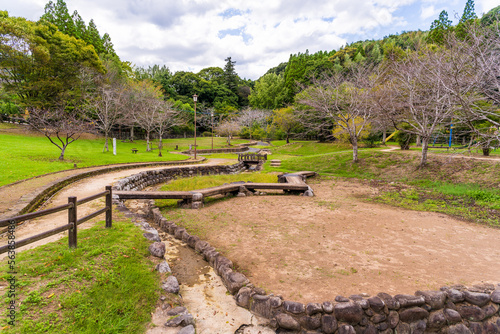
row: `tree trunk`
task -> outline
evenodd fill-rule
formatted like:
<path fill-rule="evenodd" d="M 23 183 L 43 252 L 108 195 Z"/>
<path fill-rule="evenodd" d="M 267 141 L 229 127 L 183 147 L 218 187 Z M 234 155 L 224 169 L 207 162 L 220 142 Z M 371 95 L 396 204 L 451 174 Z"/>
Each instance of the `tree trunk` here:
<path fill-rule="evenodd" d="M 58 160 L 63 161 L 64 159 L 65 150 L 67 146 L 64 146 L 63 144 L 61 151 L 61 153 L 58 159 Z"/>
<path fill-rule="evenodd" d="M 230 147 L 231 144 L 230 143 L 230 137 L 232 136 L 228 135 L 227 139 L 227 143 Z"/>
<path fill-rule="evenodd" d="M 148 131 L 146 134 L 147 148 L 146 152 L 147 150 L 148 152 L 151 151 L 150 144 L 150 134 Z"/>
<path fill-rule="evenodd" d="M 353 154 L 353 162 L 356 163 L 358 162 L 358 144 L 357 137 L 355 136 L 353 136 L 351 142 L 352 140 Z"/>
<path fill-rule="evenodd" d="M 483 156 L 489 156 L 490 154 L 490 148 L 488 147 L 484 147 L 482 148 Z"/>
<path fill-rule="evenodd" d="M 105 137 L 105 143 L 103 149 L 103 153 L 107 151 L 108 152 L 109 152 L 108 139 L 108 135 L 106 132 Z"/>
<path fill-rule="evenodd" d="M 385 128 L 383 131 L 382 145 L 383 143 L 385 146 L 387 135 L 387 131 Z"/>
<path fill-rule="evenodd" d="M 159 152 L 158 156 L 161 157 L 162 157 L 162 136 L 160 136 L 159 141 L 159 143 L 158 148 Z"/>
<path fill-rule="evenodd" d="M 417 147 L 421 146 L 421 139 L 419 135 L 417 135 L 416 141 L 416 145 Z"/>
<path fill-rule="evenodd" d="M 130 131 L 130 141 L 133 142 L 134 140 L 134 126 L 131 126 Z"/>
<path fill-rule="evenodd" d="M 429 138 L 422 138 L 422 154 L 421 158 L 420 167 L 424 167 L 427 163 L 428 147 L 429 142 Z"/>
<path fill-rule="evenodd" d="M 289 134 L 287 133 L 286 139 L 286 143 L 289 144 Z"/>

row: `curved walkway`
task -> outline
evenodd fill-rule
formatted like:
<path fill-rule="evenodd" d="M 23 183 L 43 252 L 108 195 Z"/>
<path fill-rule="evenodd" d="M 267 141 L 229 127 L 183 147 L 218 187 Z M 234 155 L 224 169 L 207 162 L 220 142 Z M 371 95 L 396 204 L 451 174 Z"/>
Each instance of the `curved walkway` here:
<path fill-rule="evenodd" d="M 4 219 L 18 215 L 27 212 L 22 211 L 39 196 L 58 183 L 65 181 L 69 184 L 74 182 L 70 179 L 79 177 L 84 178 L 105 173 L 116 170 L 133 170 L 139 168 L 143 168 L 155 166 L 176 165 L 196 164 L 204 160 L 200 159 L 196 161 L 194 160 L 155 162 L 135 163 L 111 165 L 91 167 L 63 171 L 47 174 L 16 182 L 0 187 L 0 219 Z"/>
<path fill-rule="evenodd" d="M 121 178 L 147 170 L 163 169 L 168 168 L 177 168 L 178 164 L 166 168 L 165 165 L 153 167 L 149 166 L 138 166 L 137 168 L 119 169 L 115 171 L 93 176 L 74 182 L 60 190 L 48 201 L 43 206 L 44 209 L 49 208 L 67 203 L 68 196 L 75 196 L 78 198 L 83 198 L 97 193 L 103 191 L 105 186 L 111 184 Z M 2 199 L 2 206 L 5 207 L 9 204 L 19 206 L 27 203 L 23 201 L 23 195 L 27 192 L 34 194 L 44 190 L 47 186 L 41 186 L 39 182 L 46 182 L 57 183 L 69 176 L 65 173 L 57 175 L 47 175 L 47 178 L 43 177 L 28 181 L 38 181 L 34 182 L 21 183 L 0 189 L 0 195 Z M 20 240 L 40 233 L 53 228 L 67 224 L 67 212 L 63 211 L 58 213 L 53 214 L 29 221 L 25 222 L 16 229 L 16 237 Z M 102 207 L 103 204 L 95 204 L 99 201 L 103 203 L 103 199 L 78 206 L 78 216 L 82 217 L 96 210 L 96 206 Z M 56 235 L 22 247 L 17 250 L 21 251 L 27 249 L 31 249 L 39 245 L 54 241 L 66 235 L 66 231 Z M 208 165 L 225 164 L 228 160 L 218 159 L 214 159 L 205 164 Z M 93 222 L 101 219 L 95 219 L 83 224 L 78 228 L 84 228 L 92 226 Z M 0 236 L 0 245 L 6 244 L 6 235 Z M 198 165 L 199 164 L 184 164 L 186 167 Z"/>

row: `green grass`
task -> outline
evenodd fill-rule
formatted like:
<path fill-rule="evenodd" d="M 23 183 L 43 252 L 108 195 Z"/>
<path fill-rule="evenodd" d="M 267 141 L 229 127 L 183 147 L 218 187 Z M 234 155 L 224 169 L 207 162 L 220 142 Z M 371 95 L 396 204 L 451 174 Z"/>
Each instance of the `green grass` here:
<path fill-rule="evenodd" d="M 271 149 L 273 155 L 269 159 L 281 159 L 288 158 L 296 156 L 311 156 L 327 154 L 333 153 L 341 151 L 352 151 L 350 147 L 344 144 L 324 143 L 320 143 L 312 141 L 295 141 L 288 144 L 284 141 L 274 141 L 271 143 L 275 146 L 271 146 L 265 147 Z"/>
<path fill-rule="evenodd" d="M 129 222 L 115 219 L 111 229 L 106 229 L 103 222 L 98 223 L 95 227 L 78 232 L 78 248 L 69 250 L 67 238 L 26 251 L 17 254 L 16 263 L 17 274 L 16 299 L 17 312 L 15 327 L 7 326 L 6 310 L 9 300 L 6 293 L 3 297 L 2 318 L 0 323 L 1 333 L 144 333 L 159 295 L 159 274 L 151 269 L 154 265 L 147 257 L 149 243 L 138 228 Z M 7 269 L 5 264 L 1 272 L 0 279 L 4 281 L 8 279 Z"/>
<path fill-rule="evenodd" d="M 189 178 L 185 178 L 177 179 L 163 185 L 159 190 L 166 191 L 189 191 L 193 190 L 219 186 L 228 183 L 240 181 L 259 183 L 277 183 L 277 175 L 270 173 L 244 173 L 246 174 L 226 175 L 220 175 L 200 176 Z M 162 208 L 175 208 L 177 205 L 177 200 L 156 200 L 156 205 Z M 206 204 L 211 202 L 215 199 L 209 197 L 204 200 Z"/>
<path fill-rule="evenodd" d="M 117 141 L 117 156 L 112 154 L 112 141 L 110 141 L 110 152 L 103 152 L 104 139 L 80 139 L 69 145 L 66 151 L 64 161 L 59 161 L 60 150 L 45 137 L 36 135 L 2 132 L 0 136 L 0 168 L 2 172 L 0 176 L 0 186 L 47 173 L 73 169 L 75 163 L 79 168 L 93 166 L 137 162 L 177 161 L 189 158 L 184 155 L 169 153 L 170 151 L 174 152 L 177 144 L 178 152 L 189 149 L 189 145 L 194 143 L 194 138 L 173 139 L 164 141 L 162 153 L 164 157 L 158 157 L 157 142 L 154 142 L 154 151 L 146 152 L 146 141 L 136 141 L 132 143 Z M 206 149 L 211 148 L 211 138 L 204 137 L 196 139 L 199 149 Z M 214 147 L 218 148 L 225 147 L 225 138 L 214 138 Z M 13 128 L 13 124 L 1 124 L 3 129 Z M 137 154 L 132 154 L 131 148 L 138 148 Z M 236 140 L 232 143 L 248 142 L 246 140 Z"/>

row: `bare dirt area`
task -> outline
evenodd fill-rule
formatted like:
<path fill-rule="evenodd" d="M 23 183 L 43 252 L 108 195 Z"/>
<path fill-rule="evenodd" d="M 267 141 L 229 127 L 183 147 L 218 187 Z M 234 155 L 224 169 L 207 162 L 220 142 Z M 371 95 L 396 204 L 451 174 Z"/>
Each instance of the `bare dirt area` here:
<path fill-rule="evenodd" d="M 319 302 L 333 299 L 338 295 L 348 296 L 352 294 L 365 293 L 373 295 L 379 292 L 412 294 L 418 290 L 436 290 L 445 285 L 458 284 L 471 285 L 483 282 L 499 283 L 500 269 L 497 263 L 500 253 L 500 230 L 457 220 L 443 214 L 414 211 L 367 202 L 366 198 L 375 195 L 379 190 L 358 181 L 332 180 L 310 181 L 316 197 L 284 196 L 256 196 L 231 199 L 214 203 L 201 210 L 183 210 L 176 222 L 192 230 L 203 231 L 201 236 L 225 254 L 256 285 L 290 300 L 305 302 Z"/>

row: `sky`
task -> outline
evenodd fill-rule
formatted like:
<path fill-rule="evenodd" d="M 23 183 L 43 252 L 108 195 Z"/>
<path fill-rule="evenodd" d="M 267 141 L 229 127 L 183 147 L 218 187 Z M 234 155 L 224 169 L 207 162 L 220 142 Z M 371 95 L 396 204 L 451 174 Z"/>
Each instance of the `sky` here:
<path fill-rule="evenodd" d="M 273 67 L 289 60 L 290 54 L 337 50 L 347 43 L 369 39 L 378 39 L 391 34 L 414 30 L 428 30 L 433 20 L 437 18 L 442 10 L 446 10 L 450 18 L 457 22 L 456 15 L 462 15 L 466 0 L 264 0 L 65 0 L 70 14 L 76 9 L 86 23 L 93 19 L 101 35 L 107 32 L 121 61 L 129 61 L 136 66 L 165 65 L 173 72 L 180 71 L 197 72 L 204 68 L 215 66 L 223 68 L 227 57 L 236 62 L 235 69 L 240 77 L 256 80 Z M 48 0 L 0 0 L 0 10 L 7 10 L 10 16 L 20 16 L 35 21 L 44 13 L 44 7 Z M 475 0 L 475 12 L 480 16 L 500 4 L 498 0 Z"/>

